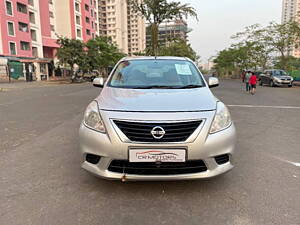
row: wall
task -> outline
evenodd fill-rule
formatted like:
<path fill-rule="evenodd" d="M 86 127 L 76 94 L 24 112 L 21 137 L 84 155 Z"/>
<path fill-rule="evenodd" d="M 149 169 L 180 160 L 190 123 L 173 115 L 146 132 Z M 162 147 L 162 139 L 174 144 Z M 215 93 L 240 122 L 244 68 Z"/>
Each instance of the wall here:
<path fill-rule="evenodd" d="M 12 2 L 13 6 L 13 15 L 11 16 L 6 14 L 5 0 L 1 0 L 3 1 L 0 1 L 0 25 L 2 41 L 2 54 L 9 56 L 11 56 L 9 49 L 9 42 L 13 42 L 17 44 L 16 45 L 17 56 L 24 57 L 32 57 L 31 44 L 30 28 L 28 12 L 27 14 L 25 14 L 17 11 L 16 6 L 17 8 L 16 0 L 9 0 Z M 9 21 L 14 23 L 14 27 L 15 35 L 13 36 L 9 36 L 8 34 L 8 30 L 7 23 Z M 18 22 L 22 22 L 28 24 L 28 32 L 25 32 L 19 31 L 18 26 Z M 20 40 L 21 41 L 30 42 L 30 50 L 21 50 Z M 27 2 L 27 0 L 18 0 L 18 2 L 22 3 L 28 6 Z"/>

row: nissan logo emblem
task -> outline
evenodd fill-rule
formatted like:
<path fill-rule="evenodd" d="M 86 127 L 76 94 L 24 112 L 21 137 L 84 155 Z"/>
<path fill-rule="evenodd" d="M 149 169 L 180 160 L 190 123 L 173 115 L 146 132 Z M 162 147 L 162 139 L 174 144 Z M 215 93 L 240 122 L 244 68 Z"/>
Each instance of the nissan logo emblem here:
<path fill-rule="evenodd" d="M 152 136 L 156 139 L 162 139 L 166 133 L 164 129 L 162 127 L 158 126 L 154 127 L 151 131 Z"/>

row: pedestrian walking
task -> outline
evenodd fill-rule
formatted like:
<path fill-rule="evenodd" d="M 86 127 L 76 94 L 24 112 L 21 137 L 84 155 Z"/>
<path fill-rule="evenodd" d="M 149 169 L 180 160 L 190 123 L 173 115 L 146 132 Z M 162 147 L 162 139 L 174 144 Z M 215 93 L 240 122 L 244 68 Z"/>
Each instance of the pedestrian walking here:
<path fill-rule="evenodd" d="M 249 80 L 252 74 L 251 75 L 251 71 L 248 71 L 245 76 L 246 90 L 248 92 L 250 92 Z"/>
<path fill-rule="evenodd" d="M 246 72 L 247 71 L 243 70 L 241 76 L 242 82 L 245 83 L 245 78 Z"/>
<path fill-rule="evenodd" d="M 250 92 L 253 96 L 254 95 L 256 91 L 257 78 L 255 74 L 255 73 L 252 72 L 251 75 L 250 79 L 249 77 Z"/>

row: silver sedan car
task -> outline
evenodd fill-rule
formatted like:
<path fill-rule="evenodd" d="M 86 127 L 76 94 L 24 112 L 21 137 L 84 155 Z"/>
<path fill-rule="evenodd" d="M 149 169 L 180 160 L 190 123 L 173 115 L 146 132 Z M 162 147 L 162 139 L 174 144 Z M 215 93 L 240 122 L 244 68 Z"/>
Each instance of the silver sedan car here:
<path fill-rule="evenodd" d="M 98 176 L 109 179 L 132 180 L 183 180 L 215 177 L 232 169 L 232 155 L 234 151 L 236 139 L 236 131 L 227 107 L 213 95 L 210 89 L 219 85 L 218 79 L 211 77 L 207 83 L 199 70 L 190 59 L 178 57 L 139 57 L 135 58 L 125 58 L 118 62 L 105 83 L 102 78 L 97 78 L 93 81 L 94 86 L 103 88 L 99 96 L 89 104 L 84 114 L 84 118 L 81 124 L 79 132 L 81 153 L 83 162 L 81 167 Z"/>

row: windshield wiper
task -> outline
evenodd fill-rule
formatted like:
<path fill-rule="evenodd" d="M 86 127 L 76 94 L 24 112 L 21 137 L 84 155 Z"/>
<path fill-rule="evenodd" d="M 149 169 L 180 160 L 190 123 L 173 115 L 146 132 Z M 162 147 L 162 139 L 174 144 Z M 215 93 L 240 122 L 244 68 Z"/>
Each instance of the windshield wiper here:
<path fill-rule="evenodd" d="M 179 89 L 183 89 L 196 88 L 200 88 L 204 86 L 202 85 L 196 85 L 193 84 L 189 85 L 178 87 Z"/>
<path fill-rule="evenodd" d="M 194 85 L 178 86 L 174 86 L 158 85 L 154 85 L 150 86 L 143 86 L 131 87 L 134 89 L 182 89 L 197 88 L 204 87 L 201 85 Z"/>
<path fill-rule="evenodd" d="M 180 87 L 173 86 L 157 85 L 153 85 L 151 86 L 147 86 L 133 87 L 133 89 L 173 89 L 178 88 Z"/>

